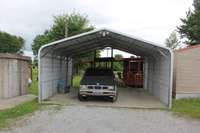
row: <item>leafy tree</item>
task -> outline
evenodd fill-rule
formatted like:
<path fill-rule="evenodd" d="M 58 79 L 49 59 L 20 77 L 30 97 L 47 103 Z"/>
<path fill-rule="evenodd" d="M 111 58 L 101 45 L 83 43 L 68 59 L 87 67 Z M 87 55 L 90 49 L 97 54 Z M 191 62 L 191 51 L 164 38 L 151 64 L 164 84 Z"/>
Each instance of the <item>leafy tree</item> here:
<path fill-rule="evenodd" d="M 8 33 L 0 31 L 0 53 L 8 53 L 6 52 L 11 53 L 15 53 L 19 51 L 20 51 L 20 49 L 24 46 L 24 42 L 25 42 L 23 38 L 18 36 L 12 35 Z"/>
<path fill-rule="evenodd" d="M 123 62 L 121 61 L 119 62 L 114 62 L 113 65 L 113 70 L 116 71 L 122 71 L 123 69 Z M 115 57 L 115 59 L 119 59 L 118 60 L 123 58 L 124 57 L 120 54 L 116 54 Z"/>
<path fill-rule="evenodd" d="M 48 31 L 45 32 L 45 33 L 41 35 L 37 35 L 33 41 L 32 49 L 35 56 L 36 54 L 37 56 L 38 51 L 41 46 L 50 42 L 51 42 L 50 37 L 49 39 Z"/>
<path fill-rule="evenodd" d="M 89 31 L 95 28 L 89 24 L 89 19 L 88 21 L 87 16 L 84 16 L 78 13 L 73 13 L 69 15 L 67 14 L 56 16 L 54 16 L 54 21 L 53 25 L 50 29 L 45 31 L 43 34 L 39 35 L 37 35 L 33 41 L 32 49 L 35 55 L 37 55 L 38 51 L 41 46 L 50 42 L 51 42 L 65 38 L 67 36 L 71 36 L 85 32 Z"/>
<path fill-rule="evenodd" d="M 180 44 L 180 42 L 177 36 L 177 33 L 174 31 L 170 34 L 169 39 L 168 37 L 165 41 L 166 46 L 173 49 L 177 48 Z"/>
<path fill-rule="evenodd" d="M 200 8 L 200 0 L 193 0 L 193 5 L 195 10 L 199 10 Z"/>
<path fill-rule="evenodd" d="M 123 58 L 124 57 L 120 54 L 115 54 L 115 57 L 114 58 L 119 60 Z"/>
<path fill-rule="evenodd" d="M 177 27 L 178 29 L 178 31 L 183 39 L 184 38 L 186 37 L 188 39 L 187 42 L 187 43 L 191 43 L 189 44 L 194 45 L 200 43 L 200 0 L 193 0 L 193 5 L 194 9 L 193 11 L 189 10 L 186 14 L 186 18 L 182 18 L 181 21 L 182 21 L 182 25 L 178 27 Z"/>

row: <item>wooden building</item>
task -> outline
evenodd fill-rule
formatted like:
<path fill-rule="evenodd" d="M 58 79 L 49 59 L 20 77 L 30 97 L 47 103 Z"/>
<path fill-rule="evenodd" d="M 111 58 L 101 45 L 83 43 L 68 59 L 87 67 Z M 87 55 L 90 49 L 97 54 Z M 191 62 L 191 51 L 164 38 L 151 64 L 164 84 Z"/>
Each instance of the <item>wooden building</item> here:
<path fill-rule="evenodd" d="M 173 86 L 173 95 L 177 98 L 175 99 L 185 98 L 196 97 L 200 97 L 200 45 L 196 45 L 194 46 L 190 46 L 186 48 L 174 51 L 174 76 L 173 81 L 174 79 Z"/>
<path fill-rule="evenodd" d="M 28 57 L 15 54 L 1 53 L 0 54 L 0 99 L 2 99 L 14 97 L 22 95 L 27 94 L 28 84 L 28 79 L 30 78 L 31 68 L 31 59 Z"/>

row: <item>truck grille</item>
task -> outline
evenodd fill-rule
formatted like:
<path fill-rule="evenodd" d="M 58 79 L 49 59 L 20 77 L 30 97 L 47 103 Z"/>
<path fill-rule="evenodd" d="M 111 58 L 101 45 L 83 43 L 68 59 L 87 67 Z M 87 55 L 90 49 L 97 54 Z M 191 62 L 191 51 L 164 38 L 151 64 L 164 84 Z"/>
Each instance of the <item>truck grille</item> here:
<path fill-rule="evenodd" d="M 108 86 L 102 86 L 96 85 L 94 86 L 90 85 L 86 87 L 89 89 L 104 89 L 104 90 L 108 89 Z"/>
<path fill-rule="evenodd" d="M 95 86 L 95 89 L 101 89 L 101 86 Z"/>
<path fill-rule="evenodd" d="M 93 89 L 93 86 L 88 86 L 88 89 Z"/>
<path fill-rule="evenodd" d="M 108 87 L 107 86 L 103 86 L 103 89 L 108 89 Z"/>

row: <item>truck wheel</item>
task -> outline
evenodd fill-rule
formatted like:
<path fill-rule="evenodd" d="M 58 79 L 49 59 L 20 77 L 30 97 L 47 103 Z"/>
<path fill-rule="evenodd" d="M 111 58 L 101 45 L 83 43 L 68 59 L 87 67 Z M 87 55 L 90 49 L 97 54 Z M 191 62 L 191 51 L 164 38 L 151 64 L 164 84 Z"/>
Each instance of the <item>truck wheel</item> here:
<path fill-rule="evenodd" d="M 111 102 L 116 102 L 117 100 L 117 96 L 115 96 L 111 98 Z"/>
<path fill-rule="evenodd" d="M 117 101 L 117 97 L 116 96 L 112 98 L 112 102 L 116 102 Z"/>
<path fill-rule="evenodd" d="M 81 101 L 85 101 L 86 99 L 86 97 L 81 96 L 83 95 L 78 94 L 78 99 Z"/>

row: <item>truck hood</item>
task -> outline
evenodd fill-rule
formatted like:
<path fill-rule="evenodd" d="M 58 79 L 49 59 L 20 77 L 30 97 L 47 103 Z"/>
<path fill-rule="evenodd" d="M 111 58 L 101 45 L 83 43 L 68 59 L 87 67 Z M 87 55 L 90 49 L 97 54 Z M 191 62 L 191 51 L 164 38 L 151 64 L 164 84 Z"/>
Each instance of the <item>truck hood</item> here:
<path fill-rule="evenodd" d="M 87 76 L 83 77 L 80 83 L 82 85 L 98 85 L 96 84 L 103 85 L 114 85 L 115 83 L 115 81 L 113 77 L 109 76 Z"/>

